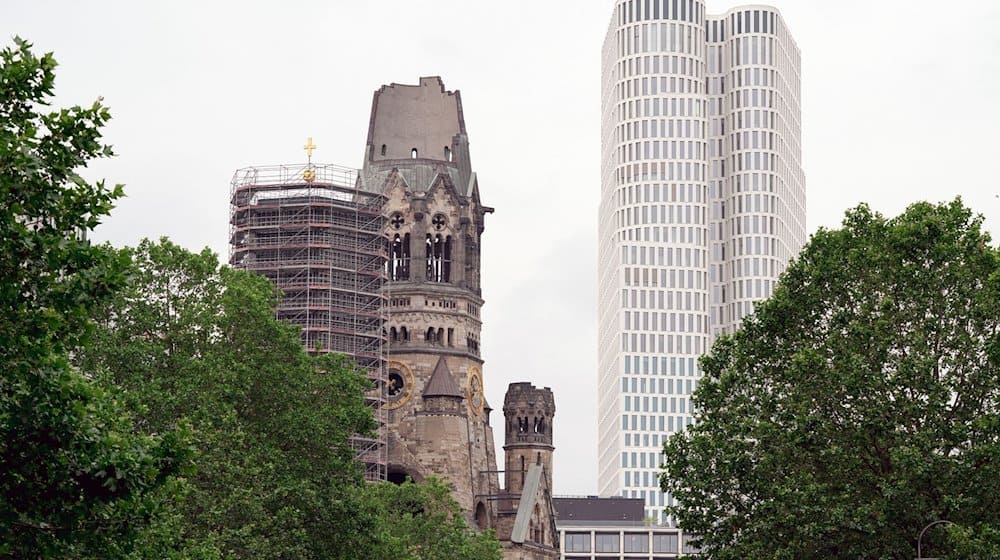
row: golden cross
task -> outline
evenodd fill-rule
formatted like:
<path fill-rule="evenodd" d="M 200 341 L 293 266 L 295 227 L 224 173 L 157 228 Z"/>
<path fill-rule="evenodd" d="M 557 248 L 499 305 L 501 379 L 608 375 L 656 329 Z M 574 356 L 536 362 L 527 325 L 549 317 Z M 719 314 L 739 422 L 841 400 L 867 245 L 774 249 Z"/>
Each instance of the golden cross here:
<path fill-rule="evenodd" d="M 313 150 L 317 148 L 317 146 L 313 144 L 312 137 L 308 137 L 306 145 L 303 147 L 305 150 L 311 162 L 311 157 Z"/>

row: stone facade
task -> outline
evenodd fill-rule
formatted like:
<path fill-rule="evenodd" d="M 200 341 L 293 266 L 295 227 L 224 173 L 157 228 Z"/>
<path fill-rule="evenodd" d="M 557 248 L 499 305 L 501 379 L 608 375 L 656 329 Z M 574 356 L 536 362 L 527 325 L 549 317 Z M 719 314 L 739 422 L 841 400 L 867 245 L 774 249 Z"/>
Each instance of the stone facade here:
<path fill-rule="evenodd" d="M 435 475 L 451 483 L 453 495 L 476 527 L 497 529 L 508 559 L 538 560 L 559 557 L 551 499 L 552 419 L 555 408 L 551 391 L 522 383 L 512 384 L 505 401 L 507 489 L 500 486 L 489 406 L 483 394 L 483 361 L 480 356 L 481 324 L 480 251 L 486 215 L 494 210 L 481 204 L 476 174 L 472 172 L 460 94 L 445 90 L 440 78 L 421 78 L 418 85 L 391 84 L 375 92 L 360 188 L 384 193 L 389 281 L 384 289 L 391 309 L 385 331 L 388 339 L 388 381 L 385 386 L 388 477 L 393 483 Z"/>
<path fill-rule="evenodd" d="M 505 475 L 505 486 L 508 491 L 520 492 L 523 487 L 523 479 L 527 466 L 533 464 L 545 465 L 545 472 L 547 487 L 552 488 L 552 454 L 554 450 L 553 443 L 552 422 L 555 412 L 554 396 L 549 388 L 537 389 L 529 383 L 520 382 L 511 384 L 506 395 L 503 409 L 506 421 L 504 450 L 506 459 Z"/>

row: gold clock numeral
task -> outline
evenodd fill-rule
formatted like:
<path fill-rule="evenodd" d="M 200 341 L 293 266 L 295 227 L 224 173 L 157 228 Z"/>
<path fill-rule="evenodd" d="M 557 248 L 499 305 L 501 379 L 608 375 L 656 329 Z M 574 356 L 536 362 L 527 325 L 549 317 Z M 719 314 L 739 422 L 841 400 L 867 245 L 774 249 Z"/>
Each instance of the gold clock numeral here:
<path fill-rule="evenodd" d="M 391 361 L 387 363 L 387 379 L 383 388 L 383 397 L 387 400 L 381 407 L 386 410 L 393 410 L 402 406 L 410 400 L 414 389 L 414 376 L 410 367 L 401 362 Z"/>

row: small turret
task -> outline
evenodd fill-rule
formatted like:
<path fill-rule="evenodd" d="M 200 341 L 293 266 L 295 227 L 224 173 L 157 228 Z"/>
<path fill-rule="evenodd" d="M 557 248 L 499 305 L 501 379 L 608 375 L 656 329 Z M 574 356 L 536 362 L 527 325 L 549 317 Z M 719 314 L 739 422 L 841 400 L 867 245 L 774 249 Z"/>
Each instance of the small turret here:
<path fill-rule="evenodd" d="M 444 357 L 440 357 L 430 379 L 424 389 L 422 395 L 426 412 L 445 413 L 465 416 L 465 409 L 463 405 L 465 397 L 456 383 L 445 361 Z"/>
<path fill-rule="evenodd" d="M 520 493 L 523 488 L 525 475 L 530 464 L 540 464 L 543 468 L 550 493 L 552 486 L 553 421 L 555 413 L 554 395 L 548 387 L 540 389 L 527 382 L 511 383 L 506 394 L 503 409 L 505 420 L 505 482 L 506 490 L 513 493 Z"/>

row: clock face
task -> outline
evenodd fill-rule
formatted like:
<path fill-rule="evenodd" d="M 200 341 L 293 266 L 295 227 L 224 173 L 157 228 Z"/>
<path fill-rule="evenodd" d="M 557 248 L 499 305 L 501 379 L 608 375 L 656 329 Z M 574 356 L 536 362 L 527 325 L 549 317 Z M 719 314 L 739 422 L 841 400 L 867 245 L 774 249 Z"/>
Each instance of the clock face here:
<path fill-rule="evenodd" d="M 467 382 L 467 399 L 470 412 L 476 416 L 482 416 L 485 406 L 485 400 L 483 388 L 483 383 L 481 370 L 477 367 L 473 366 L 469 370 Z"/>
<path fill-rule="evenodd" d="M 387 376 L 383 388 L 383 395 L 386 401 L 382 408 L 390 410 L 398 408 L 407 402 L 412 395 L 414 384 L 414 379 L 412 371 L 407 365 L 399 362 L 389 362 L 387 365 Z"/>
<path fill-rule="evenodd" d="M 389 371 L 386 389 L 386 393 L 388 397 L 393 398 L 397 397 L 402 393 L 405 382 L 401 374 L 396 371 Z"/>

